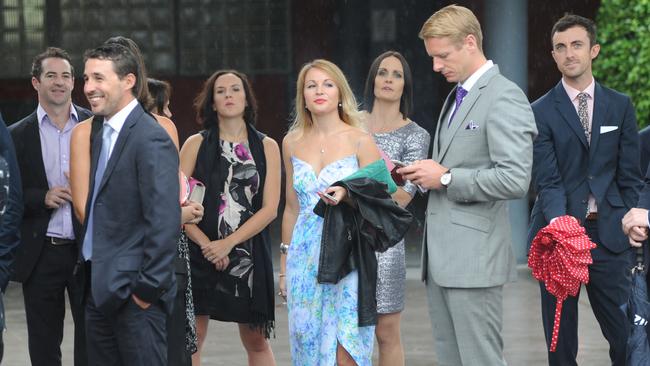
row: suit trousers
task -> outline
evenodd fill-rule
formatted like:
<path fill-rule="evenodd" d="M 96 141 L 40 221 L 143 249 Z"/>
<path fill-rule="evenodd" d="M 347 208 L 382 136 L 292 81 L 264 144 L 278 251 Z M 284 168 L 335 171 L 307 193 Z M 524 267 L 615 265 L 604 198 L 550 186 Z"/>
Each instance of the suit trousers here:
<path fill-rule="evenodd" d="M 75 328 L 74 333 L 74 366 L 88 365 L 87 360 L 85 341 L 83 308 L 81 298 L 82 292 L 74 278 L 73 272 L 78 255 L 78 248 L 76 244 L 55 245 L 45 242 L 39 258 L 28 280 L 22 284 L 28 334 L 28 345 L 31 362 L 33 366 L 62 366 L 62 356 L 60 348 L 63 338 L 65 311 L 65 292 L 67 291 Z"/>
<path fill-rule="evenodd" d="M 613 366 L 624 366 L 626 361 L 627 340 L 629 336 L 630 326 L 627 316 L 622 306 L 627 303 L 631 288 L 631 274 L 630 270 L 633 264 L 634 251 L 629 249 L 619 254 L 610 251 L 601 245 L 596 221 L 586 221 L 585 226 L 588 236 L 598 246 L 591 251 L 593 262 L 589 267 L 589 283 L 585 286 L 592 310 L 609 345 L 609 354 Z M 563 303 L 557 347 L 555 352 L 548 352 L 549 365 L 567 366 L 577 365 L 576 358 L 578 350 L 578 301 L 580 293 L 575 297 L 569 296 Z M 546 291 L 544 284 L 540 282 L 542 313 L 542 318 L 547 346 L 550 347 L 556 304 L 556 298 Z"/>
<path fill-rule="evenodd" d="M 186 343 L 186 327 L 187 323 L 185 290 L 187 289 L 188 279 L 188 273 L 176 273 L 177 285 L 177 291 L 173 309 L 167 320 L 168 364 L 175 366 L 191 366 L 191 353 L 187 350 Z"/>
<path fill-rule="evenodd" d="M 105 314 L 97 308 L 93 299 L 91 290 L 89 286 L 86 298 L 86 323 L 87 345 L 90 365 L 97 366 L 167 366 L 167 342 L 166 321 L 167 315 L 159 302 L 153 303 L 146 309 L 140 308 L 131 297 L 113 314 Z"/>
<path fill-rule="evenodd" d="M 493 366 L 506 365 L 503 355 L 503 342 L 501 334 L 503 313 L 502 304 L 502 294 L 503 286 L 499 286 L 483 288 L 454 288 L 442 287 L 436 284 L 430 275 L 432 271 L 428 271 L 427 288 L 429 303 L 429 308 L 438 366 L 480 366 L 489 365 Z"/>
<path fill-rule="evenodd" d="M 4 305 L 3 300 L 4 292 L 3 294 L 1 290 L 0 293 L 0 365 L 2 362 L 4 351 L 3 334 L 5 329 L 4 320 Z"/>

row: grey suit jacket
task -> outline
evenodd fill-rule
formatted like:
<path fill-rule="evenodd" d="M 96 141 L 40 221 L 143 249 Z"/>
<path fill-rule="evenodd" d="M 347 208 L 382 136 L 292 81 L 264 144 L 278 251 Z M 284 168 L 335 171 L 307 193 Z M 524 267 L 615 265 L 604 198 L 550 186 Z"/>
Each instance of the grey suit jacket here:
<path fill-rule="evenodd" d="M 447 127 L 448 108 L 454 103 L 455 89 L 449 95 L 444 105 L 438 121 L 431 158 L 451 170 L 452 180 L 448 188 L 433 190 L 429 193 L 423 251 L 422 279 L 426 280 L 428 270 L 432 278 L 439 286 L 468 288 L 497 286 L 516 279 L 515 266 L 507 204 L 507 200 L 523 197 L 527 192 L 531 178 L 533 143 L 537 130 L 531 107 L 525 95 L 518 86 L 501 75 L 496 65 L 483 74 L 464 99 L 451 124 Z"/>

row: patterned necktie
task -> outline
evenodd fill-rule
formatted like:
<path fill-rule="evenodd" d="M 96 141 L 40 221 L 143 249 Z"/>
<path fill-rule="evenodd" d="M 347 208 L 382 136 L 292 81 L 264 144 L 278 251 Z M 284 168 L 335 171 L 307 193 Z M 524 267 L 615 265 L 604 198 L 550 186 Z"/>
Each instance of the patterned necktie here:
<path fill-rule="evenodd" d="M 467 94 L 469 92 L 460 86 L 458 86 L 456 90 L 455 103 L 455 108 L 450 117 L 448 121 L 448 128 L 450 125 L 452 120 L 459 108 L 464 98 Z"/>
<path fill-rule="evenodd" d="M 588 144 L 590 143 L 590 133 L 591 135 L 589 123 L 588 105 L 587 103 L 589 96 L 587 93 L 579 93 L 577 97 L 578 97 L 578 114 L 582 127 L 583 127 Z"/>
<path fill-rule="evenodd" d="M 90 260 L 92 256 L 93 238 L 93 218 L 94 206 L 99 186 L 101 183 L 109 158 L 109 154 L 112 142 L 113 128 L 105 122 L 104 124 L 102 134 L 102 146 L 98 161 L 94 183 L 93 193 L 89 212 L 87 216 L 87 225 L 82 248 L 83 259 Z"/>

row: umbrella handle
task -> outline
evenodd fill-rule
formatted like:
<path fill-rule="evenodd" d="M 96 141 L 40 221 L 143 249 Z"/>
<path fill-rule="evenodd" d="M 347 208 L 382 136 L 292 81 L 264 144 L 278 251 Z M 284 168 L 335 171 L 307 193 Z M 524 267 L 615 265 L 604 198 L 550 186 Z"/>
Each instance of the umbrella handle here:
<path fill-rule="evenodd" d="M 636 248 L 636 265 L 633 269 L 633 272 L 640 271 L 638 272 L 644 271 L 645 267 L 644 252 L 644 246 L 642 246 Z"/>
<path fill-rule="evenodd" d="M 556 302 L 556 306 L 554 320 L 553 329 L 551 339 L 551 343 L 549 351 L 554 353 L 556 350 L 559 334 L 560 323 L 563 301 L 557 298 Z"/>

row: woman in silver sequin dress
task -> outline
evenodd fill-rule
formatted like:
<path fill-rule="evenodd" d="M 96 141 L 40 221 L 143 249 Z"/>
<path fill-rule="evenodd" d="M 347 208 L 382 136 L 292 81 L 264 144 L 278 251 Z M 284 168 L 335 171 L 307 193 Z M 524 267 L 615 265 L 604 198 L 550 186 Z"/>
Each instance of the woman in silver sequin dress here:
<path fill-rule="evenodd" d="M 392 160 L 397 160 L 407 164 L 417 160 L 426 159 L 430 140 L 428 132 L 409 119 L 409 114 L 412 108 L 412 78 L 409 66 L 401 54 L 394 51 L 388 51 L 377 57 L 372 64 L 365 84 L 365 120 L 368 131 L 372 133 L 379 148 Z M 379 365 L 404 365 L 404 357 L 400 334 L 400 315 L 404 307 L 406 270 L 404 240 L 383 253 L 377 253 L 378 264 L 377 299 L 378 322 L 375 330 L 379 348 Z M 393 194 L 394 200 L 402 207 L 407 206 L 417 191 L 417 187 L 408 181 Z"/>

